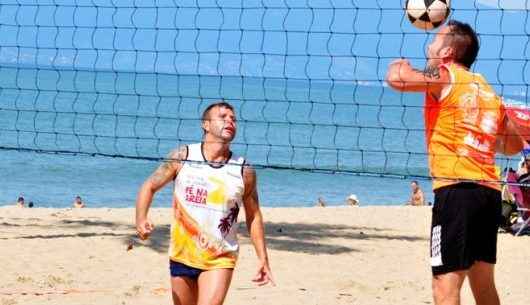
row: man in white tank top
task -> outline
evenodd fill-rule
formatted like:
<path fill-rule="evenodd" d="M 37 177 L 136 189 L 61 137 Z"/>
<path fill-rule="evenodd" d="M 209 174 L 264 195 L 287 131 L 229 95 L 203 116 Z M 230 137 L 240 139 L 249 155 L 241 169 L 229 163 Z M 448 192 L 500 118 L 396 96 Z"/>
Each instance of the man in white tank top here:
<path fill-rule="evenodd" d="M 237 238 L 237 216 L 241 206 L 245 208 L 246 223 L 259 260 L 257 274 L 253 280 L 260 286 L 270 283 L 274 285 L 266 248 L 262 216 L 259 206 L 255 171 L 242 157 L 234 156 L 230 150 L 230 144 L 236 133 L 236 119 L 233 107 L 224 101 L 209 106 L 204 112 L 202 118 L 202 127 L 204 131 L 203 142 L 180 147 L 169 154 L 167 159 L 144 183 L 138 193 L 136 207 L 136 228 L 141 239 L 147 239 L 154 229 L 154 225 L 147 216 L 154 194 L 170 181 L 174 181 L 173 205 L 174 217 L 171 225 L 169 255 L 172 292 L 174 304 L 190 305 L 195 304 L 207 305 L 222 304 L 229 288 L 239 249 Z"/>

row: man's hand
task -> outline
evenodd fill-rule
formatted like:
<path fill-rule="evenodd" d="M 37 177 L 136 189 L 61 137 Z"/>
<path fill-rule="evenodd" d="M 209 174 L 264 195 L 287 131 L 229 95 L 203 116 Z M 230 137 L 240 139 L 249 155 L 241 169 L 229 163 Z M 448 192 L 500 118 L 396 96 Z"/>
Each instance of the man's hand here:
<path fill-rule="evenodd" d="M 390 66 L 396 67 L 399 71 L 406 70 L 412 70 L 412 67 L 409 60 L 404 58 L 400 58 L 395 60 L 390 63 Z"/>
<path fill-rule="evenodd" d="M 413 69 L 411 65 L 409 60 L 402 58 L 400 59 L 394 60 L 394 61 L 390 63 L 388 73 L 392 72 L 395 81 L 403 81 L 406 74 L 413 71 Z"/>
<path fill-rule="evenodd" d="M 140 237 L 140 239 L 144 240 L 148 239 L 154 229 L 154 225 L 150 220 L 146 219 L 140 219 L 142 220 L 137 220 L 136 224 L 136 228 L 138 236 Z"/>
<path fill-rule="evenodd" d="M 257 283 L 258 286 L 262 286 L 265 285 L 270 282 L 274 287 L 275 285 L 270 268 L 268 262 L 260 262 L 256 275 L 252 281 L 256 283 Z"/>
<path fill-rule="evenodd" d="M 387 83 L 393 88 L 402 91 L 401 89 L 405 87 L 405 83 L 407 80 L 407 75 L 413 70 L 408 60 L 403 58 L 392 61 L 389 65 L 387 73 L 386 78 Z"/>

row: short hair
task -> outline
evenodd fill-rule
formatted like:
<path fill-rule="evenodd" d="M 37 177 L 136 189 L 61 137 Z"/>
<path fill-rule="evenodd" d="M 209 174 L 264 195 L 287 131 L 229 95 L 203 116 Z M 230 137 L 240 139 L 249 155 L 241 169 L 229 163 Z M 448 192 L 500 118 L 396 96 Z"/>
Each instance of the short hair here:
<path fill-rule="evenodd" d="M 228 103 L 224 101 L 220 101 L 209 105 L 203 112 L 202 117 L 202 121 L 206 121 L 208 119 L 209 113 L 213 108 L 220 107 L 229 109 L 234 112 L 234 107 Z"/>
<path fill-rule="evenodd" d="M 419 185 L 418 181 L 416 180 L 412 180 L 411 183 L 413 183 L 417 185 Z"/>
<path fill-rule="evenodd" d="M 455 61 L 469 68 L 470 68 L 476 59 L 480 47 L 478 37 L 476 33 L 470 25 L 456 20 L 451 20 L 446 24 L 449 29 L 449 33 L 445 39 L 443 44 L 452 46 L 455 53 Z"/>
<path fill-rule="evenodd" d="M 235 113 L 234 107 L 230 104 L 223 100 L 212 104 L 211 104 L 203 111 L 202 116 L 202 121 L 200 122 L 204 122 L 209 119 L 209 114 L 212 109 L 218 107 L 226 108 L 230 110 Z"/>

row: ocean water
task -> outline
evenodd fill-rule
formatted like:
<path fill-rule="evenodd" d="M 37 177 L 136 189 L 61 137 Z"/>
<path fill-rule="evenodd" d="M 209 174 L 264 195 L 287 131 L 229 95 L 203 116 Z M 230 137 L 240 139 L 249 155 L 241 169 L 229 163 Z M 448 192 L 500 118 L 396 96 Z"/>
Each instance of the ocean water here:
<path fill-rule="evenodd" d="M 331 205 L 343 204 L 348 194 L 357 194 L 362 204 L 402 204 L 408 199 L 410 178 L 427 176 L 423 127 L 421 95 L 400 95 L 378 82 L 369 83 L 297 81 L 273 78 L 216 77 L 106 72 L 90 72 L 12 67 L 1 67 L 0 81 L 0 165 L 0 204 L 9 204 L 21 195 L 41 206 L 68 207 L 76 194 L 80 195 L 91 206 L 125 207 L 134 205 L 136 193 L 143 180 L 159 165 L 151 159 L 163 158 L 170 150 L 180 145 L 200 141 L 202 134 L 199 119 L 203 109 L 209 104 L 222 98 L 232 103 L 238 112 L 238 131 L 232 147 L 235 153 L 245 156 L 258 170 L 260 200 L 264 206 L 312 206 L 320 196 Z M 154 206 L 169 206 L 171 189 L 167 187 L 155 199 Z M 429 195 L 430 180 L 419 181 Z"/>
<path fill-rule="evenodd" d="M 33 201 L 38 207 L 70 207 L 76 195 L 80 195 L 89 207 L 134 207 L 137 192 L 144 179 L 148 177 L 158 164 L 150 161 L 90 157 L 38 154 L 22 152 L 0 151 L 2 167 L 0 198 L 0 205 L 13 204 L 19 195 L 23 195 L 27 201 Z M 403 179 L 306 172 L 290 170 L 258 169 L 258 188 L 261 205 L 272 207 L 296 207 L 313 206 L 320 196 L 330 205 L 343 205 L 347 196 L 352 193 L 357 195 L 363 205 L 397 205 L 405 203 L 409 195 L 409 180 Z M 152 204 L 156 207 L 171 207 L 171 184 L 158 192 Z M 430 181 L 420 181 L 428 200 L 432 201 Z"/>

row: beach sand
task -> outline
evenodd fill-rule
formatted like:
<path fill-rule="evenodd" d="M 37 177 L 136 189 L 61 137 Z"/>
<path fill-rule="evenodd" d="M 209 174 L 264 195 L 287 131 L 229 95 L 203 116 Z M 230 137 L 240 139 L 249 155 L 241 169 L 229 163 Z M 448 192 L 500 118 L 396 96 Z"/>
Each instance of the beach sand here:
<path fill-rule="evenodd" d="M 389 304 L 432 304 L 429 259 L 429 230 L 431 208 L 427 207 L 386 207 L 269 208 L 263 208 L 270 259 L 277 286 L 256 287 L 251 281 L 256 270 L 256 257 L 244 223 L 240 223 L 241 250 L 237 268 L 225 304 L 364 304 L 368 305 Z M 167 251 L 171 209 L 152 209 L 150 215 L 157 227 L 153 237 L 146 242 L 137 240 L 133 225 L 134 209 L 60 209 L 0 207 L 0 305 L 37 304 L 91 304 L 106 305 L 135 304 L 139 305 L 170 304 L 169 280 Z M 530 236 L 517 237 L 499 233 L 496 279 L 502 304 L 524 304 L 528 302 L 528 280 L 530 276 Z M 463 292 L 463 304 L 474 304 L 467 282 Z"/>

